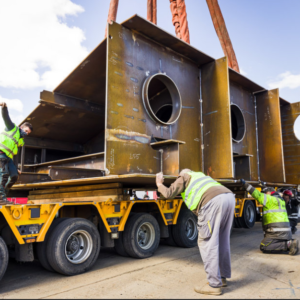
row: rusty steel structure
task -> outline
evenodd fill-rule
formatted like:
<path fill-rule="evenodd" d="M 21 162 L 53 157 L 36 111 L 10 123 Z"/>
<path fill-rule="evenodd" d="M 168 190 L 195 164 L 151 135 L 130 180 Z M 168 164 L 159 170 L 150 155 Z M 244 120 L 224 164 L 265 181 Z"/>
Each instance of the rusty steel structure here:
<path fill-rule="evenodd" d="M 299 183 L 300 161 L 300 145 L 292 130 L 296 118 L 300 113 L 300 103 L 291 104 L 279 97 L 279 90 L 269 91 L 229 67 L 227 57 L 216 60 L 136 15 L 121 24 L 114 22 L 108 24 L 108 35 L 72 73 L 52 91 L 42 91 L 37 108 L 25 119 L 33 124 L 34 130 L 30 137 L 25 139 L 25 147 L 17 159 L 23 171 L 12 193 L 16 194 L 31 189 L 62 186 L 120 182 L 129 187 L 155 189 L 155 174 L 161 171 L 166 175 L 165 184 L 171 183 L 183 168 L 201 171 L 230 187 L 239 189 L 238 179 L 243 178 L 257 186 L 261 180 L 273 186 L 295 185 Z"/>

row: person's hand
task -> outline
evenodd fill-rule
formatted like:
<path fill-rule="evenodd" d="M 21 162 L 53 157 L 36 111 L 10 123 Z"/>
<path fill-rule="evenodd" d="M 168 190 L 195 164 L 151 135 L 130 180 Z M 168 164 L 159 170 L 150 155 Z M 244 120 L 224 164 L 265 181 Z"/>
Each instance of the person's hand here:
<path fill-rule="evenodd" d="M 1 102 L 3 103 L 0 103 L 0 106 L 5 107 L 7 107 L 7 104 L 5 102 Z"/>
<path fill-rule="evenodd" d="M 22 172 L 19 170 L 18 169 L 18 173 L 20 176 Z"/>
<path fill-rule="evenodd" d="M 157 173 L 156 176 L 156 183 L 157 187 L 161 186 L 163 184 L 164 180 L 163 173 L 161 172 L 159 173 Z"/>
<path fill-rule="evenodd" d="M 244 179 L 240 179 L 240 183 L 244 186 L 245 186 L 246 182 Z"/>

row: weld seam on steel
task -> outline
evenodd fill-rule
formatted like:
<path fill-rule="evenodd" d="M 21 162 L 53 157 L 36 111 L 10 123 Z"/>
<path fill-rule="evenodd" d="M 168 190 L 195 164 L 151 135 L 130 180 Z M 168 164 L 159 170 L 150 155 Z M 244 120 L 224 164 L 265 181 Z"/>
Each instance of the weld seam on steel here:
<path fill-rule="evenodd" d="M 210 112 L 206 114 L 204 114 L 205 116 L 208 115 L 219 112 L 217 111 L 212 111 L 214 112 Z"/>
<path fill-rule="evenodd" d="M 259 153 L 258 136 L 258 129 L 257 125 L 258 120 L 257 115 L 257 103 L 256 96 L 254 96 L 254 102 L 255 114 L 256 130 L 256 139 L 257 155 L 257 160 L 258 176 L 258 180 L 260 180 L 260 174 L 259 157 Z"/>
<path fill-rule="evenodd" d="M 201 124 L 200 129 L 201 139 L 201 149 L 202 163 L 201 161 L 202 169 L 203 174 L 204 172 L 204 147 L 202 145 L 204 145 L 204 138 L 203 133 L 204 135 L 203 122 L 203 109 L 202 92 L 202 71 L 200 68 L 199 72 L 199 76 L 200 90 L 200 120 Z"/>

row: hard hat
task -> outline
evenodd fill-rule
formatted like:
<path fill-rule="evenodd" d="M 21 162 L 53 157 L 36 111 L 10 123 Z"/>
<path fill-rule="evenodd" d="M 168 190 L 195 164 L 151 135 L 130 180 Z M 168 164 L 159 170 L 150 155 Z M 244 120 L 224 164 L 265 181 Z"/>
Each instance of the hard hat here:
<path fill-rule="evenodd" d="M 283 195 L 287 195 L 291 197 L 293 196 L 292 192 L 289 190 L 285 190 L 283 193 Z"/>

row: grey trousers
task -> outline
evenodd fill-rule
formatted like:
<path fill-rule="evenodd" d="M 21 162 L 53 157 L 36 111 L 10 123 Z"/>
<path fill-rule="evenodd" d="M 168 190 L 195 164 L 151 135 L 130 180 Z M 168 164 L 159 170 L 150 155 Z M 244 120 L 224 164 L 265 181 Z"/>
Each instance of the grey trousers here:
<path fill-rule="evenodd" d="M 288 249 L 287 244 L 288 240 L 283 240 L 265 237 L 261 242 L 260 246 L 260 250 L 264 253 L 283 253 L 288 251 Z"/>
<path fill-rule="evenodd" d="M 198 244 L 203 262 L 209 285 L 213 287 L 219 287 L 223 285 L 220 277 L 231 278 L 231 267 L 230 244 L 230 234 L 233 221 L 235 204 L 235 195 L 230 193 L 220 194 L 212 199 L 199 211 L 198 218 Z"/>

